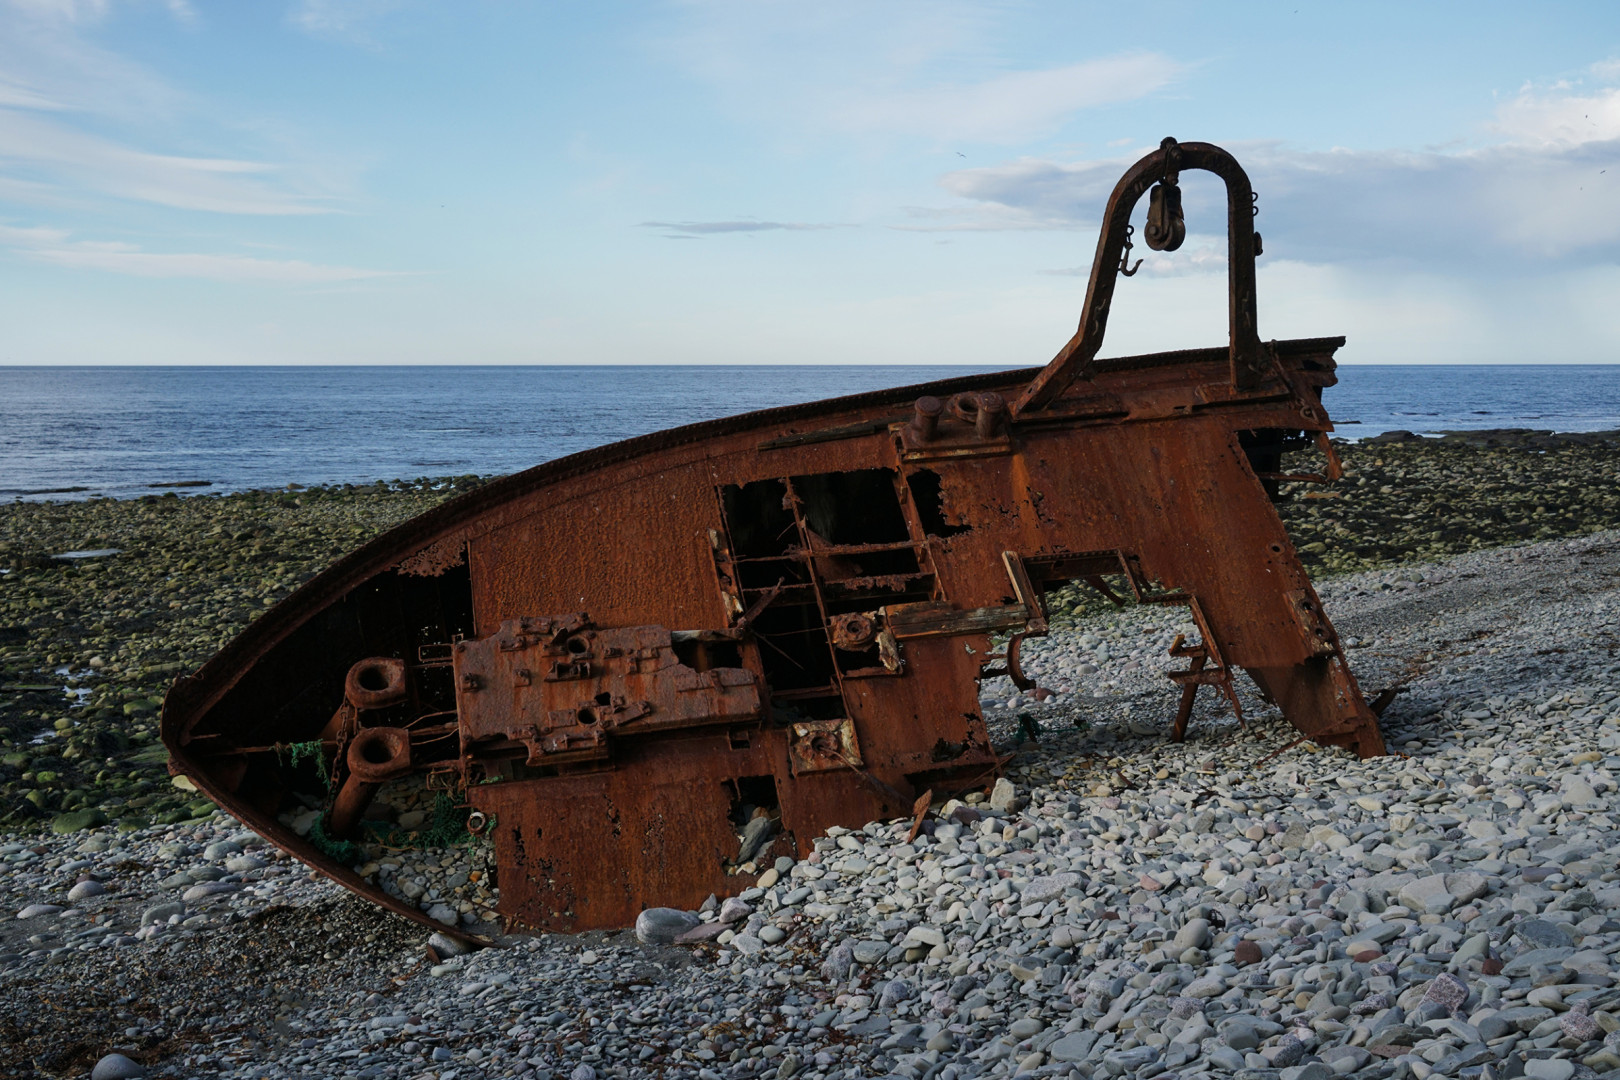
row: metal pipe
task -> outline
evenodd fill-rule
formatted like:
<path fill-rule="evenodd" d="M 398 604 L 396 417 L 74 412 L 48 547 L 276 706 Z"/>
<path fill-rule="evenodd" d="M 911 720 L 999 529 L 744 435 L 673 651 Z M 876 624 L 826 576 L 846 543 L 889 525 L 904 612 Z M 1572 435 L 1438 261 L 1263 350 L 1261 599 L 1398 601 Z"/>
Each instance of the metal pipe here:
<path fill-rule="evenodd" d="M 391 727 L 363 728 L 350 743 L 345 758 L 349 773 L 334 799 L 327 823 L 327 834 L 333 837 L 346 837 L 352 834 L 382 783 L 409 772 L 411 765 L 410 735 L 405 729 Z"/>
<path fill-rule="evenodd" d="M 404 701 L 407 695 L 406 668 L 403 660 L 387 657 L 371 657 L 354 664 L 345 677 L 345 699 L 358 711 L 384 708 Z"/>
<path fill-rule="evenodd" d="M 980 439 L 989 439 L 999 434 L 1005 418 L 1006 407 L 1005 402 L 1001 395 L 993 392 L 985 392 L 978 396 L 978 408 L 975 418 L 975 430 Z"/>
<path fill-rule="evenodd" d="M 939 418 L 944 406 L 937 397 L 925 395 L 917 399 L 914 405 L 914 414 L 910 425 L 920 442 L 932 441 L 936 437 Z"/>

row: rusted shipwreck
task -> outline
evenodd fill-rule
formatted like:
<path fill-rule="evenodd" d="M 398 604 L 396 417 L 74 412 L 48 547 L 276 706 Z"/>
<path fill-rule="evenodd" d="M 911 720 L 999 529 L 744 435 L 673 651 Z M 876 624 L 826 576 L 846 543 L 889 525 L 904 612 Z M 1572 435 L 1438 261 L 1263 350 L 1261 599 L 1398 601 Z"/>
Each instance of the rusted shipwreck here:
<path fill-rule="evenodd" d="M 1043 592 L 1074 580 L 1188 610 L 1198 640 L 1177 643 L 1181 708 L 1167 726 L 1180 739 L 1199 686 L 1228 695 L 1241 669 L 1305 736 L 1368 756 L 1384 753 L 1378 726 L 1269 498 L 1281 481 L 1336 477 L 1321 391 L 1333 383 L 1339 337 L 1262 342 L 1256 328 L 1254 195 L 1239 163 L 1215 145 L 1167 141 L 1123 176 L 1108 202 L 1079 330 L 1046 367 L 936 382 L 693 424 L 559 459 L 490 484 L 404 524 L 345 557 L 266 614 L 168 694 L 161 728 L 173 769 L 280 847 L 371 900 L 420 921 L 425 915 L 370 883 L 277 817 L 295 800 L 324 801 L 324 837 L 352 835 L 377 787 L 415 776 L 448 793 L 494 835 L 502 915 L 510 927 L 565 930 L 627 926 L 646 905 L 692 906 L 754 883 L 748 847 L 774 832 L 774 854 L 801 852 L 823 829 L 909 813 L 917 796 L 982 785 L 1001 765 L 979 710 L 979 680 L 1005 671 L 1021 682 L 1019 642 L 1046 629 Z M 1174 250 L 1185 236 L 1178 174 L 1195 168 L 1216 173 L 1227 190 L 1230 312 L 1228 347 L 1098 360 L 1117 275 L 1130 272 L 1131 210 L 1151 188 L 1144 238 L 1153 249 Z M 1326 455 L 1325 475 L 1284 476 L 1283 451 L 1315 441 Z"/>

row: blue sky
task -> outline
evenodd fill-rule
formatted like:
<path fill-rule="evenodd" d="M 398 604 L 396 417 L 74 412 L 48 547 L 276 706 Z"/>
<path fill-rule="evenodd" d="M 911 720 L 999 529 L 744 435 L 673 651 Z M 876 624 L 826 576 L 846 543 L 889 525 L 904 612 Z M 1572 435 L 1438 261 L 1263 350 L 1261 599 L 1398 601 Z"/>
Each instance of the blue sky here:
<path fill-rule="evenodd" d="M 1044 363 L 1074 329 L 1105 195 L 1126 166 L 1166 135 L 1222 143 L 1244 162 L 1260 195 L 1260 329 L 1265 338 L 1346 334 L 1345 362 L 1620 362 L 1620 4 L 1039 3 L 526 3 L 302 0 L 248 3 L 144 0 L 0 0 L 0 363 Z M 1120 285 L 1105 355 L 1224 343 L 1224 223 L 1213 178 L 1187 176 L 1188 244 Z"/>

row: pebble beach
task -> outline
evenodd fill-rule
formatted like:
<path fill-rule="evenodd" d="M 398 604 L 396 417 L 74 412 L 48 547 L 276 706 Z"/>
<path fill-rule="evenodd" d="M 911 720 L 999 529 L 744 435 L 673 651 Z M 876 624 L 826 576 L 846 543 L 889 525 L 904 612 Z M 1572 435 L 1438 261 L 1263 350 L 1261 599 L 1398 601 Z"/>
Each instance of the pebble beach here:
<path fill-rule="evenodd" d="M 627 932 L 507 938 L 471 954 L 312 875 L 166 775 L 154 720 L 165 686 L 341 552 L 480 481 L 476 477 L 223 495 L 0 506 L 0 983 L 0 1076 L 347 1077 L 351 1078 L 872 1077 L 941 1080 L 987 1076 L 1284 1080 L 1465 1078 L 1563 1080 L 1620 1073 L 1620 907 L 1620 462 L 1614 434 L 1476 433 L 1444 439 L 1388 437 L 1340 446 L 1347 475 L 1331 487 L 1288 489 L 1279 507 L 1367 693 L 1399 689 L 1382 720 L 1392 756 L 1366 761 L 1305 742 L 1254 694 L 1242 698 L 1247 725 L 1204 696 L 1184 745 L 1164 741 L 1177 697 L 1165 648 L 1182 628 L 1166 608 L 1111 606 L 1075 592 L 1053 596 L 1054 633 L 1024 646 L 1036 694 L 987 680 L 981 700 L 997 741 L 1019 752 L 1001 783 L 933 807 L 914 841 L 909 819 L 828 834 L 800 862 L 781 857 L 754 890 L 692 912 L 655 908 Z M 442 848 L 360 851 L 366 870 L 441 920 L 480 928 L 497 894 L 487 851 L 470 841 Z"/>

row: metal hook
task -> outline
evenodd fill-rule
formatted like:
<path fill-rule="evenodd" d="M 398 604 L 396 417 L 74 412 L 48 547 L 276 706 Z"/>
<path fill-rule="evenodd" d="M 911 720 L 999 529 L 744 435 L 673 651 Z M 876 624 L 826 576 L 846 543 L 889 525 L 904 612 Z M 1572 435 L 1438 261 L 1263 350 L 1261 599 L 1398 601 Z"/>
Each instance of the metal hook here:
<path fill-rule="evenodd" d="M 1129 265 L 1129 255 L 1134 246 L 1131 239 L 1134 232 L 1134 226 L 1127 225 L 1125 233 L 1124 245 L 1118 269 L 1120 274 L 1127 277 L 1134 276 L 1139 269 L 1143 260 L 1138 258 L 1134 267 Z"/>

